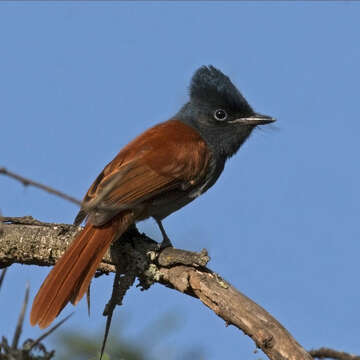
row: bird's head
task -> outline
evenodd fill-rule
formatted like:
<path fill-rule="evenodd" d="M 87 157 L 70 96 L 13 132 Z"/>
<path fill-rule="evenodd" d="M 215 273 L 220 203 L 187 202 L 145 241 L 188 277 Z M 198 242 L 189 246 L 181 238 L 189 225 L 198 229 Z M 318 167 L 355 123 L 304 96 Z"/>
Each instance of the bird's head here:
<path fill-rule="evenodd" d="M 234 154 L 250 134 L 253 129 L 257 126 L 271 123 L 276 120 L 272 117 L 256 113 L 228 77 L 215 67 L 211 66 L 201 66 L 195 73 L 192 78 L 190 85 L 190 100 L 180 111 L 177 116 L 182 120 L 197 129 L 206 141 L 221 154 L 227 158 Z"/>

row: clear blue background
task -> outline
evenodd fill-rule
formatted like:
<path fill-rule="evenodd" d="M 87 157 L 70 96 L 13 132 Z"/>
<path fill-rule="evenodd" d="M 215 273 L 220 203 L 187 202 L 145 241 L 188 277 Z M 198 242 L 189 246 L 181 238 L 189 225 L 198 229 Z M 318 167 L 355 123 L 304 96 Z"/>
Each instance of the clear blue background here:
<path fill-rule="evenodd" d="M 327 3 L 289 2 L 232 2 L 134 3 L 118 2 L 98 3 L 46 2 L 42 3 L 2 2 L 0 6 L 0 165 L 81 198 L 96 175 L 128 141 L 145 129 L 172 116 L 186 100 L 189 80 L 196 68 L 204 64 L 214 64 L 230 76 L 256 110 L 279 118 L 277 125 L 257 130 L 236 156 L 230 160 L 219 182 L 203 196 L 165 221 L 166 228 L 177 247 L 196 250 L 206 247 L 212 256 L 211 267 L 275 316 L 305 348 L 328 346 L 360 354 L 360 304 L 359 276 L 360 230 L 360 174 L 359 167 L 360 113 L 359 109 L 360 45 L 360 3 L 332 2 Z M 124 335 L 133 338 L 165 312 L 179 314 L 182 327 L 164 339 L 155 339 L 149 350 L 150 356 L 176 359 L 176 354 L 166 352 L 171 348 L 202 346 L 206 360 L 229 358 L 257 359 L 254 343 L 235 328 L 226 328 L 224 322 L 196 300 L 157 285 L 145 293 L 133 288 L 114 316 L 124 319 Z M 9 178 L 0 177 L 0 207 L 3 214 L 9 216 L 31 215 L 43 221 L 70 223 L 78 210 L 70 203 L 32 188 L 25 188 Z M 49 270 L 36 267 L 12 266 L 0 293 L 0 334 L 11 337 L 23 297 L 25 281 L 30 281 L 32 298 Z M 111 291 L 112 277 L 94 281 L 92 317 L 88 321 L 84 300 L 76 309 L 76 315 L 63 327 L 91 333 L 103 328 L 104 320 L 101 313 Z M 140 225 L 149 235 L 161 238 L 154 222 L 150 220 Z M 26 325 L 24 337 L 35 337 L 41 332 Z"/>

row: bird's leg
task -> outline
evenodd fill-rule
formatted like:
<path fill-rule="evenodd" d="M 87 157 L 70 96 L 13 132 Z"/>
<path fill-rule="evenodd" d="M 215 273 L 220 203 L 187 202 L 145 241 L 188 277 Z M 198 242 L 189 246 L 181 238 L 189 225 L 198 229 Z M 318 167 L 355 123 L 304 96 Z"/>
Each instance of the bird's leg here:
<path fill-rule="evenodd" d="M 162 220 L 156 219 L 155 220 L 162 234 L 163 238 L 163 240 L 160 245 L 160 249 L 162 249 L 168 247 L 173 247 L 173 246 L 169 238 L 166 233 L 161 221 Z"/>

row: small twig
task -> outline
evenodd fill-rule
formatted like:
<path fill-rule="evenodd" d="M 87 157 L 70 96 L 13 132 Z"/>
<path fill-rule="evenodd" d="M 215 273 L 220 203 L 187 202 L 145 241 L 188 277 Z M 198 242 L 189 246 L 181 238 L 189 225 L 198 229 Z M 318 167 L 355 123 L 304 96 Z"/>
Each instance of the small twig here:
<path fill-rule="evenodd" d="M 4 230 L 4 226 L 2 220 L 2 214 L 0 210 L 0 236 L 3 234 Z"/>
<path fill-rule="evenodd" d="M 91 310 L 91 292 L 90 294 L 91 288 L 91 284 L 90 282 L 88 289 L 86 293 L 86 297 L 87 305 L 88 315 L 90 318 Z"/>
<path fill-rule="evenodd" d="M 7 268 L 4 268 L 1 273 L 0 278 L 0 289 L 1 289 L 3 281 L 7 271 Z"/>
<path fill-rule="evenodd" d="M 2 174 L 12 178 L 20 182 L 25 186 L 33 186 L 55 195 L 69 201 L 78 205 L 81 205 L 81 201 L 60 191 L 48 186 L 32 180 L 19 175 L 15 173 L 8 171 L 5 167 L 1 167 L 3 168 L 0 168 L 0 174 Z"/>
<path fill-rule="evenodd" d="M 53 224 L 51 223 L 47 223 L 39 221 L 35 219 L 31 216 L 15 217 L 9 217 L 1 216 L 0 218 L 0 222 L 4 227 L 4 224 L 14 224 L 29 225 L 48 226 L 53 226 Z M 61 226 L 67 227 L 71 228 L 71 225 L 63 224 L 58 224 Z"/>
<path fill-rule="evenodd" d="M 30 287 L 28 282 L 26 285 L 26 287 L 24 301 L 22 307 L 18 320 L 13 340 L 11 348 L 14 350 L 18 348 L 18 344 L 22 331 L 24 321 L 25 313 L 27 308 L 29 297 L 29 291 Z"/>
<path fill-rule="evenodd" d="M 118 267 L 116 267 L 116 271 L 113 285 L 113 289 L 111 297 L 109 301 L 106 305 L 104 310 L 103 315 L 107 317 L 104 336 L 101 349 L 100 356 L 100 360 L 101 360 L 104 352 L 110 328 L 113 314 L 116 305 L 122 305 L 122 301 L 128 289 L 132 286 L 135 281 L 135 276 L 131 272 L 122 276 L 122 275 Z"/>
<path fill-rule="evenodd" d="M 57 329 L 59 327 L 73 315 L 75 313 L 71 313 L 62 320 L 60 321 L 37 339 L 33 342 L 31 344 L 27 350 L 30 351 L 36 346 L 44 339 Z"/>
<path fill-rule="evenodd" d="M 344 360 L 360 360 L 360 356 L 354 355 L 348 353 L 342 352 L 328 348 L 323 348 L 312 350 L 309 351 L 309 353 L 315 360 L 315 358 L 322 359 L 329 358 L 327 359 Z"/>
<path fill-rule="evenodd" d="M 113 287 L 113 291 L 110 300 L 106 305 L 103 314 L 105 316 L 107 316 L 104 335 L 100 353 L 100 360 L 102 360 L 102 358 L 105 348 L 111 325 L 112 318 L 114 310 L 116 306 L 116 299 L 115 301 L 116 296 L 115 293 L 117 292 L 117 288 L 120 280 L 120 273 L 117 271 L 115 275 Z"/>

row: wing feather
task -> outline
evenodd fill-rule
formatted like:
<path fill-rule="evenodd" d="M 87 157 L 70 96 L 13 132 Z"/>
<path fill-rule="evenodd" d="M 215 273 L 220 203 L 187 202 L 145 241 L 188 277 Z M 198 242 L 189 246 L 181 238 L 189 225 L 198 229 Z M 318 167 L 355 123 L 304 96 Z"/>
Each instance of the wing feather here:
<path fill-rule="evenodd" d="M 177 188 L 184 189 L 197 184 L 204 175 L 209 161 L 209 153 L 206 143 L 195 130 L 177 120 L 170 120 L 148 130 L 126 146 L 104 169 L 91 186 L 84 198 L 81 212 L 87 214 L 94 225 L 101 225 L 107 222 L 120 211 L 131 208 L 166 191 Z"/>

